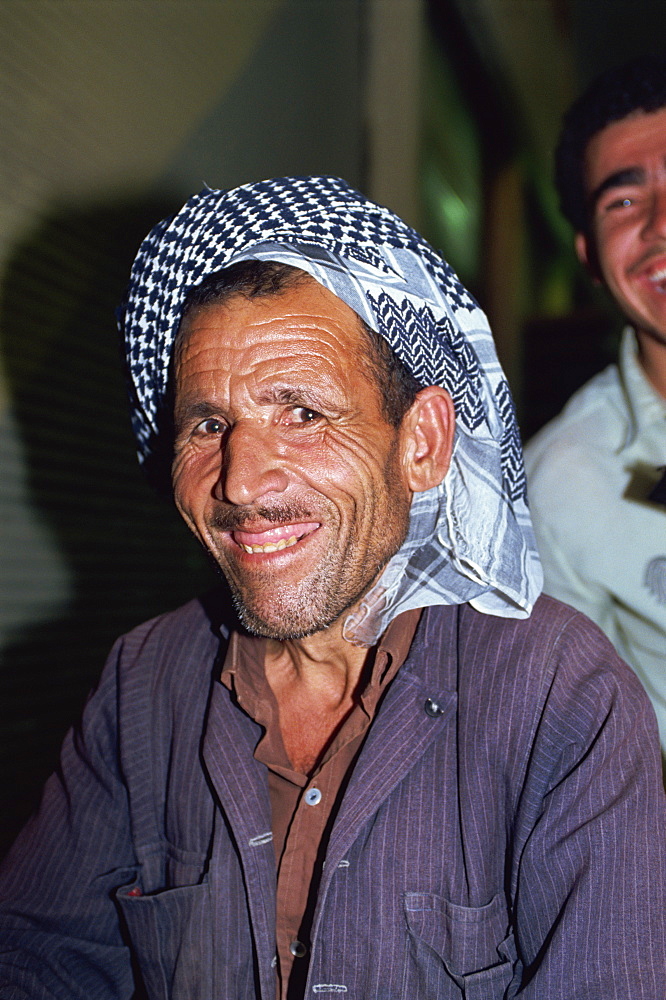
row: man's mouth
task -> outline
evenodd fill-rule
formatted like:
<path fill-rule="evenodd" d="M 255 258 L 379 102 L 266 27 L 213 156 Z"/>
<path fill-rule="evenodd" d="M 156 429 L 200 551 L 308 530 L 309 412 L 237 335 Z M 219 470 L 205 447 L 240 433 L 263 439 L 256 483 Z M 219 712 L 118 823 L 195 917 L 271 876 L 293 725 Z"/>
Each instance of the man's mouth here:
<path fill-rule="evenodd" d="M 666 293 L 666 247 L 661 244 L 652 247 L 639 258 L 629 269 L 628 276 L 641 281 L 654 288 L 661 293 Z"/>
<path fill-rule="evenodd" d="M 666 292 L 666 263 L 647 274 L 647 276 L 650 283 L 656 286 L 661 293 Z"/>
<path fill-rule="evenodd" d="M 234 541 L 246 552 L 250 554 L 275 552 L 291 547 L 308 535 L 320 528 L 320 522 L 308 522 L 306 523 L 295 523 L 276 526 L 261 532 L 251 532 L 240 530 L 233 530 L 230 534 Z"/>

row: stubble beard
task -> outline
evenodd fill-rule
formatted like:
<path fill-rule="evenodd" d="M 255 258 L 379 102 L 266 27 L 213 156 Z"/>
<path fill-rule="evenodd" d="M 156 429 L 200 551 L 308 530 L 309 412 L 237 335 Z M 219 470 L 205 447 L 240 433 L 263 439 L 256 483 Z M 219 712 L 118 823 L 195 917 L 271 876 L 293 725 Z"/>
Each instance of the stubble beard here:
<path fill-rule="evenodd" d="M 235 580 L 227 577 L 234 605 L 240 621 L 249 632 L 277 640 L 301 639 L 330 627 L 346 609 L 357 601 L 366 589 L 364 585 L 342 598 L 339 592 L 333 593 L 327 560 L 318 567 L 315 574 L 287 587 L 280 582 L 278 573 L 266 573 L 261 583 L 253 588 L 240 586 Z"/>
<path fill-rule="evenodd" d="M 239 620 L 250 633 L 278 640 L 301 639 L 327 629 L 360 600 L 404 541 L 409 525 L 409 502 L 392 508 L 389 495 L 387 507 L 390 511 L 392 531 L 387 534 L 374 536 L 363 555 L 359 554 L 360 543 L 358 526 L 353 523 L 348 537 L 330 548 L 312 573 L 297 582 L 290 581 L 285 584 L 280 571 L 264 567 L 256 574 L 236 574 L 219 559 L 218 566 L 226 579 Z M 311 515 L 302 508 L 257 509 L 254 516 L 282 523 L 294 522 Z M 215 519 L 215 527 L 240 527 L 249 520 L 248 514 L 219 512 Z M 382 531 L 375 523 L 375 531 Z"/>

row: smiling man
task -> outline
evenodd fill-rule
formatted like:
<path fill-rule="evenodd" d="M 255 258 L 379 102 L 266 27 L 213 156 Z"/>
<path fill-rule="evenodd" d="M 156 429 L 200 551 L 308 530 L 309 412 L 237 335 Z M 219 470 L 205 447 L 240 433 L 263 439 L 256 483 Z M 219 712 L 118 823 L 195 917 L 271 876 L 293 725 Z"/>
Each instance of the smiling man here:
<path fill-rule="evenodd" d="M 575 244 L 578 257 L 596 282 L 603 283 L 630 325 L 624 332 L 619 362 L 591 380 L 570 401 L 563 412 L 529 443 L 526 453 L 531 508 L 545 574 L 545 591 L 585 612 L 600 625 L 646 686 L 658 716 L 662 745 L 666 752 L 666 479 L 658 483 L 666 465 L 666 58 L 643 58 L 603 75 L 575 104 L 566 118 L 557 156 L 557 180 L 563 211 L 576 230 Z"/>
<path fill-rule="evenodd" d="M 344 994 L 357 1000 L 662 999 L 666 957 L 666 818 L 653 713 L 641 686 L 601 633 L 579 613 L 539 594 L 541 579 L 525 498 L 525 486 L 512 403 L 483 314 L 446 264 L 412 229 L 335 178 L 286 178 L 221 192 L 205 190 L 148 235 L 137 256 L 122 319 L 140 458 L 154 475 L 169 457 L 174 497 L 182 516 L 221 571 L 225 588 L 138 628 L 118 643 L 77 729 L 64 743 L 61 770 L 48 782 L 40 812 L 17 841 L 0 875 L 0 997 L 288 1000 Z"/>
<path fill-rule="evenodd" d="M 433 409 L 445 429 L 435 460 L 426 452 L 420 465 L 407 465 L 398 427 L 390 425 L 372 368 L 371 346 L 351 308 L 303 272 L 265 266 L 274 281 L 280 274 L 285 285 L 279 294 L 247 297 L 240 292 L 213 305 L 193 305 L 203 298 L 200 291 L 187 305 L 175 361 L 175 419 L 177 428 L 173 480 L 177 505 L 187 523 L 223 570 L 246 628 L 278 639 L 307 636 L 335 626 L 343 612 L 359 600 L 403 541 L 407 528 L 412 491 L 437 485 L 446 471 L 454 422 L 451 399 L 443 390 L 433 387 L 419 397 L 418 416 L 421 434 L 433 433 L 425 424 Z M 222 441 L 227 463 L 221 476 L 219 465 Z M 423 466 L 431 476 L 424 483 Z"/>

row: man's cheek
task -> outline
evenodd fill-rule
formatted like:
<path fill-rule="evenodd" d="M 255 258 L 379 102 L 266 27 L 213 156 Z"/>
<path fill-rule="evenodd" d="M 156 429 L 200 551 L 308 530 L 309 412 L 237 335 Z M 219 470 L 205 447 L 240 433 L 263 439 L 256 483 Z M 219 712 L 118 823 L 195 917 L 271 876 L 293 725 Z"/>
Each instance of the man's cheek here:
<path fill-rule="evenodd" d="M 187 494 L 194 497 L 199 493 L 203 498 L 212 486 L 219 476 L 221 465 L 219 453 L 214 454 L 198 453 L 191 447 L 186 447 L 176 454 L 172 466 L 172 481 L 174 493 Z"/>
<path fill-rule="evenodd" d="M 385 436 L 369 434 L 363 437 L 352 433 L 341 433 L 335 436 L 329 436 L 326 440 L 326 446 L 318 454 L 316 464 L 327 479 L 332 482 L 344 480 L 363 482 L 383 475 L 387 449 Z"/>

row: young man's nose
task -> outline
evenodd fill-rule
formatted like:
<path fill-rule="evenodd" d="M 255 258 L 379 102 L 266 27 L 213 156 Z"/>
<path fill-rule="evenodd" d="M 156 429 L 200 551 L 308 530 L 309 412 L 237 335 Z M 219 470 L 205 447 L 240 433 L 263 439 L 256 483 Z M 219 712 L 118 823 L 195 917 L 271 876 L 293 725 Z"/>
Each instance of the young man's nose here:
<path fill-rule="evenodd" d="M 658 237 L 666 240 L 666 182 L 663 182 L 653 189 L 648 202 L 646 215 L 644 220 L 643 231 L 644 236 L 651 237 Z"/>

